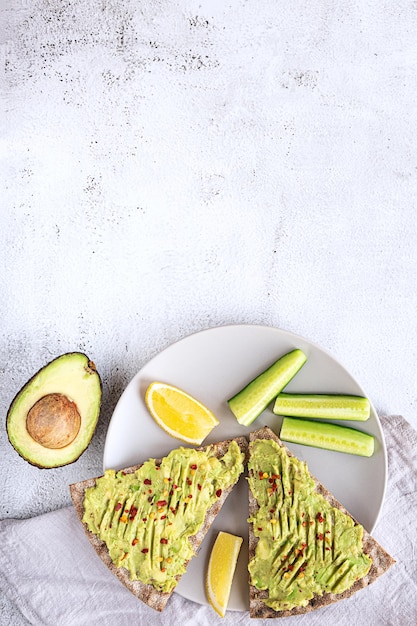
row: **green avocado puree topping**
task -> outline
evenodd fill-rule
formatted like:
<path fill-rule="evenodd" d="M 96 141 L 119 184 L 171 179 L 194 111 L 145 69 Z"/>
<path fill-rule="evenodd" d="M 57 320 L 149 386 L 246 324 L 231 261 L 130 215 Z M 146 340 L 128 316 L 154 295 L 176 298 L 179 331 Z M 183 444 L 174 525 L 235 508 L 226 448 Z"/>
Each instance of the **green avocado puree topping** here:
<path fill-rule="evenodd" d="M 220 497 L 225 489 L 236 483 L 243 470 L 244 456 L 236 442 L 232 440 L 223 458 L 216 458 L 213 446 L 204 451 L 180 447 L 172 451 L 157 465 L 154 459 L 147 460 L 134 474 L 107 470 L 104 475 L 96 480 L 95 486 L 86 490 L 83 519 L 89 530 L 106 543 L 110 556 L 117 567 L 126 567 L 132 580 L 137 579 L 162 591 L 169 592 L 176 586 L 178 577 L 184 573 L 186 564 L 194 553 L 189 537 L 195 535 L 203 525 L 207 511 Z"/>
<path fill-rule="evenodd" d="M 352 519 L 341 511 L 331 506 L 323 496 L 315 492 L 315 483 L 305 463 L 293 457 L 289 457 L 285 450 L 274 441 L 260 439 L 250 443 L 249 486 L 259 506 L 257 513 L 247 521 L 253 523 L 253 532 L 258 539 L 255 555 L 248 564 L 252 585 L 261 590 L 268 590 L 268 597 L 263 601 L 276 611 L 287 610 L 299 606 L 306 606 L 313 596 L 328 592 L 339 594 L 352 586 L 355 581 L 365 576 L 371 567 L 372 561 L 362 550 L 363 526 L 354 523 Z"/>

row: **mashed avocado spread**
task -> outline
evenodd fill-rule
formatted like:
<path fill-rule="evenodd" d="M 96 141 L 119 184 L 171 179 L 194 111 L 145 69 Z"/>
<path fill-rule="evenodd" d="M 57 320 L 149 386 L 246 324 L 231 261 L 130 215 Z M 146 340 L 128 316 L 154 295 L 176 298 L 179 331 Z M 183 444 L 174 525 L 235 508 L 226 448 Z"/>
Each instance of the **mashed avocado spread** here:
<path fill-rule="evenodd" d="M 277 611 L 290 609 L 297 606 L 305 606 L 315 594 L 321 595 L 325 592 L 339 594 L 352 586 L 356 580 L 366 575 L 370 568 L 372 561 L 362 550 L 363 527 L 353 522 L 350 517 L 330 505 L 324 497 L 315 492 L 315 484 L 304 462 L 288 456 L 284 449 L 272 440 L 259 439 L 250 444 L 249 485 L 259 507 L 257 513 L 247 521 L 253 523 L 253 531 L 258 539 L 255 555 L 248 565 L 252 584 L 260 590 L 268 590 L 268 598 L 264 599 L 265 604 Z"/>
<path fill-rule="evenodd" d="M 170 452 L 158 466 L 153 458 L 147 461 L 133 473 L 116 472 L 108 469 L 104 475 L 96 480 L 95 486 L 86 490 L 83 519 L 89 530 L 106 543 L 110 556 L 117 567 L 126 567 L 132 580 L 137 579 L 162 591 L 169 592 L 177 585 L 177 577 L 184 573 L 186 563 L 194 554 L 189 537 L 196 534 L 203 525 L 207 511 L 221 496 L 223 491 L 236 482 L 243 470 L 244 456 L 236 442 L 232 440 L 225 455 L 221 458 L 216 457 L 213 447 L 200 451 L 181 447 Z"/>

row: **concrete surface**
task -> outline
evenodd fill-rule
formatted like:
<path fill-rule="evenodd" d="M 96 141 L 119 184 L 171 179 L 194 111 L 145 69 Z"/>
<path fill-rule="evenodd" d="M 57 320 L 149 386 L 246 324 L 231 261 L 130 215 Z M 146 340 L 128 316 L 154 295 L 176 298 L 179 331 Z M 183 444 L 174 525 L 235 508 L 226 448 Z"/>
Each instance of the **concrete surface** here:
<path fill-rule="evenodd" d="M 417 2 L 354 0 L 339 4 L 327 0 L 306 2 L 219 2 L 116 0 L 89 1 L 1 0 L 0 9 L 2 115 L 1 119 L 0 308 L 1 517 L 28 517 L 68 504 L 68 483 L 100 472 L 107 426 L 118 397 L 136 371 L 163 348 L 191 332 L 226 323 L 256 323 L 273 325 L 302 334 L 330 351 L 359 380 L 380 413 L 401 413 L 417 427 L 416 405 L 417 315 L 416 264 L 417 260 L 416 45 Z M 56 470 L 39 470 L 20 459 L 7 440 L 4 423 L 10 400 L 31 375 L 52 358 L 72 349 L 84 351 L 97 363 L 104 385 L 102 416 L 91 446 L 75 464 Z M 0 601 L 1 624 L 21 624 L 13 607 L 4 599 Z"/>

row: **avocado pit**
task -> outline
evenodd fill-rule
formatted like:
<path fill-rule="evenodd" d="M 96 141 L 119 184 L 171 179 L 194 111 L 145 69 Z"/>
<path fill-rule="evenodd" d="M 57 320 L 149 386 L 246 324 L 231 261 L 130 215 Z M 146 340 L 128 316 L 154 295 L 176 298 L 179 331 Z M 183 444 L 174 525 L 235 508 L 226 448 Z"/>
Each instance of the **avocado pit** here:
<path fill-rule="evenodd" d="M 73 442 L 79 432 L 81 424 L 81 417 L 78 411 L 76 404 L 63 394 L 57 393 L 51 393 L 40 398 L 32 407 L 27 414 L 26 423 L 26 427 L 29 434 L 35 441 L 44 447 L 52 449 L 58 449 L 63 448 Z"/>

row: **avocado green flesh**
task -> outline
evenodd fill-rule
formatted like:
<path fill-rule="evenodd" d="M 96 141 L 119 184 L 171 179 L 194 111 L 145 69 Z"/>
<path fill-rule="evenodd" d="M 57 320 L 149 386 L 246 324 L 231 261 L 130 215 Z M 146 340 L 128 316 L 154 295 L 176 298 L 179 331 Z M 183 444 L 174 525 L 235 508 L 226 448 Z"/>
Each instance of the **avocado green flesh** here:
<path fill-rule="evenodd" d="M 282 390 L 291 380 L 304 364 L 306 360 L 306 356 L 300 349 L 296 349 L 281 357 L 267 369 L 259 375 L 233 397 L 228 400 L 229 407 L 240 424 L 247 426 L 251 424 L 265 409 L 268 405 Z"/>
<path fill-rule="evenodd" d="M 16 396 L 9 409 L 7 416 L 7 431 L 10 442 L 21 456 L 34 465 L 44 468 L 58 467 L 75 461 L 87 447 L 94 433 L 99 416 L 101 401 L 101 381 L 99 375 L 85 354 L 79 353 L 68 353 L 59 357 L 48 364 L 32 377 Z M 26 424 L 27 414 L 36 402 L 45 396 L 55 393 L 59 393 L 67 397 L 76 404 L 81 420 L 79 432 L 72 443 L 60 449 L 46 448 L 32 438 L 28 432 Z"/>
<path fill-rule="evenodd" d="M 366 575 L 372 564 L 371 558 L 364 553 L 362 548 L 363 528 L 341 511 L 331 506 L 324 497 L 315 492 L 315 484 L 304 462 L 288 456 L 284 449 L 271 440 L 257 440 L 251 443 L 251 455 L 249 465 L 249 486 L 260 508 L 248 521 L 253 524 L 253 531 L 258 540 L 255 553 L 248 566 L 252 585 L 259 589 L 268 591 L 268 597 L 263 601 L 276 611 L 290 610 L 295 607 L 307 605 L 314 595 L 321 595 L 326 592 L 340 594 L 353 585 L 355 581 Z"/>
<path fill-rule="evenodd" d="M 220 459 L 215 456 L 213 448 L 203 451 L 185 448 L 177 448 L 164 457 L 158 466 L 154 459 L 147 460 L 136 472 L 127 474 L 108 469 L 102 477 L 96 480 L 95 486 L 88 489 L 85 496 L 83 520 L 90 531 L 106 543 L 111 559 L 117 567 L 126 567 L 132 580 L 138 579 L 164 592 L 172 591 L 194 553 L 189 538 L 197 533 L 204 523 L 207 511 L 219 498 L 224 490 L 236 483 L 243 470 L 244 456 L 236 442 L 232 441 L 225 455 Z"/>

